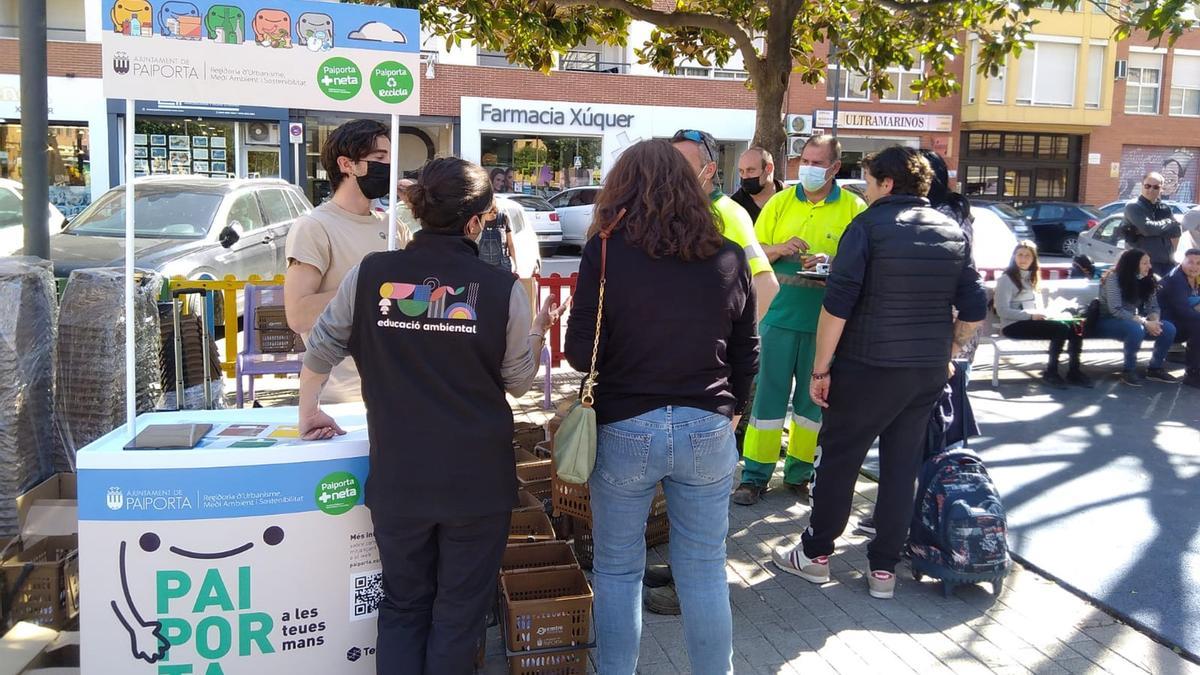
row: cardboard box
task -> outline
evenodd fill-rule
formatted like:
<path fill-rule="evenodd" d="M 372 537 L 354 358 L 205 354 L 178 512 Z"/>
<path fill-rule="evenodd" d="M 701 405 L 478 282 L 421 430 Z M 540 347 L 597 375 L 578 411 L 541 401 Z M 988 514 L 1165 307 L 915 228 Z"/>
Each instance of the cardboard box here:
<path fill-rule="evenodd" d="M 21 536 L 18 545 L 12 548 L 0 564 L 0 597 L 11 598 L 11 602 L 0 609 L 0 626 L 7 627 L 24 620 L 52 629 L 62 629 L 79 614 L 79 599 L 77 486 L 75 474 L 61 473 L 53 476 L 16 499 Z"/>
<path fill-rule="evenodd" d="M 22 621 L 0 639 L 0 675 L 76 675 L 80 672 L 79 645 L 79 635 L 77 631 L 61 632 Z"/>

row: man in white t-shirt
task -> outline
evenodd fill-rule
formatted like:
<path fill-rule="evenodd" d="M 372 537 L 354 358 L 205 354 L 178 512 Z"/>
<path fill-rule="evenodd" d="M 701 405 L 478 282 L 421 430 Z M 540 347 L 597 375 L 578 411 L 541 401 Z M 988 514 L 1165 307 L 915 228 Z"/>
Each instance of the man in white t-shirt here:
<path fill-rule="evenodd" d="M 390 144 L 388 127 L 377 121 L 364 119 L 347 122 L 333 131 L 322 146 L 320 161 L 332 184 L 333 194 L 329 200 L 297 219 L 288 236 L 286 250 L 288 265 L 285 282 L 285 307 L 289 326 L 305 338 L 336 292 L 345 275 L 369 253 L 387 250 L 387 216 L 372 210 L 372 200 L 387 196 L 390 186 Z M 322 393 L 322 403 L 361 401 L 359 376 L 353 361 L 348 359 L 334 368 Z"/>

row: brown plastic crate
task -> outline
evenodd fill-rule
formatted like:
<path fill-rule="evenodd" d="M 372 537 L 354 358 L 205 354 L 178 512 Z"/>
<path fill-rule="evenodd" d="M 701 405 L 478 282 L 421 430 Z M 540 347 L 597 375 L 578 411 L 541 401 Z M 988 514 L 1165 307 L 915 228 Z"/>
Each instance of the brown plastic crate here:
<path fill-rule="evenodd" d="M 525 490 L 518 489 L 518 505 L 511 510 L 515 511 L 545 511 L 545 506 L 541 500 L 535 497 Z"/>
<path fill-rule="evenodd" d="M 283 330 L 258 330 L 255 334 L 259 353 L 286 353 L 302 351 L 303 342 L 297 334 L 287 328 Z"/>
<path fill-rule="evenodd" d="M 286 330 L 289 328 L 287 322 L 285 310 L 284 306 L 261 306 L 255 309 L 255 327 L 259 330 Z"/>
<path fill-rule="evenodd" d="M 553 472 L 550 458 L 540 458 L 531 451 L 520 448 L 514 448 L 515 461 L 518 468 L 523 470 L 522 474 L 526 480 L 537 481 L 550 479 Z"/>
<path fill-rule="evenodd" d="M 77 535 L 47 537 L 25 547 L 23 551 L 5 561 L 0 567 L 0 587 L 5 597 L 12 597 L 11 605 L 4 608 L 4 625 L 12 625 L 23 620 L 58 630 L 63 629 L 79 612 L 79 576 Z"/>
<path fill-rule="evenodd" d="M 551 501 L 552 491 L 552 484 L 551 479 L 546 468 L 536 465 L 517 465 L 516 471 L 519 487 L 525 490 L 535 497 L 546 502 Z"/>
<path fill-rule="evenodd" d="M 514 425 L 514 430 L 513 443 L 514 447 L 521 448 L 526 450 L 532 452 L 537 445 L 546 441 L 547 437 L 545 428 L 541 426 L 525 422 L 519 422 Z"/>
<path fill-rule="evenodd" d="M 500 575 L 538 570 L 564 568 L 580 568 L 570 543 L 563 541 L 547 541 L 527 544 L 511 545 L 507 547 L 503 555 L 500 571 Z"/>
<path fill-rule="evenodd" d="M 552 501 L 554 513 L 558 515 L 567 515 L 582 519 L 590 523 L 591 519 L 590 502 L 590 492 L 587 484 L 573 484 L 560 480 L 555 473 L 552 477 Z M 656 492 L 651 505 L 648 522 L 652 522 L 658 517 L 665 519 L 667 514 L 666 497 L 660 482 L 656 488 Z"/>
<path fill-rule="evenodd" d="M 509 657 L 509 675 L 583 675 L 587 674 L 588 656 L 588 649 L 545 653 L 539 652 L 531 652 Z"/>
<path fill-rule="evenodd" d="M 505 635 L 508 648 L 512 651 L 540 650 L 587 644 L 589 640 L 593 593 L 582 571 L 578 569 L 557 569 L 505 575 L 500 579 L 505 615 Z"/>
<path fill-rule="evenodd" d="M 592 570 L 594 558 L 594 541 L 590 522 L 574 517 L 566 517 L 566 526 L 557 528 L 570 539 L 581 569 Z M 647 549 L 669 542 L 669 522 L 665 514 L 657 517 L 653 516 L 647 521 L 646 536 Z"/>
<path fill-rule="evenodd" d="M 540 511 L 514 511 L 511 515 L 508 539 L 509 543 L 514 543 L 538 541 L 550 541 L 555 539 L 555 533 L 552 525 L 547 515 Z"/>

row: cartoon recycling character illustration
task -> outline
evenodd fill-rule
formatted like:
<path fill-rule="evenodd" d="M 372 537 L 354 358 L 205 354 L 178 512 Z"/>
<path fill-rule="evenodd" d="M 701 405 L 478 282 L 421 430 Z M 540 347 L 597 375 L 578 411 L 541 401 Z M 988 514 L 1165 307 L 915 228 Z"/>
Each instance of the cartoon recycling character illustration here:
<path fill-rule="evenodd" d="M 170 38 L 199 40 L 201 36 L 201 19 L 200 12 L 196 5 L 190 2 L 175 0 L 168 0 L 161 5 L 158 14 L 158 29 L 161 36 Z"/>
<path fill-rule="evenodd" d="M 122 597 L 111 601 L 110 605 L 117 619 L 129 634 L 133 658 L 151 664 L 165 659 L 172 646 L 185 643 L 194 632 L 185 619 L 168 618 L 148 621 L 134 604 L 129 586 L 126 559 L 127 541 L 120 541 L 118 566 L 122 588 Z M 170 570 L 157 573 L 157 604 L 159 613 L 175 599 L 181 599 L 191 591 L 191 578 L 182 571 Z M 240 616 L 236 627 L 244 632 L 240 637 L 243 644 L 255 643 L 265 654 L 274 651 L 268 638 L 274 624 L 266 613 Z M 196 602 L 214 606 L 226 605 L 232 610 L 232 598 L 219 570 L 214 568 L 207 571 L 196 593 Z M 252 549 L 256 544 L 251 541 L 223 551 L 211 552 L 194 551 L 174 546 L 167 548 L 170 553 L 194 560 L 213 561 L 235 557 Z M 248 566 L 238 569 L 237 588 L 239 604 L 248 604 L 250 579 Z M 162 546 L 161 538 L 155 532 L 147 532 L 139 538 L 138 545 L 145 553 L 154 553 Z M 269 546 L 278 546 L 284 540 L 284 530 L 278 526 L 270 526 L 263 531 L 262 541 Z"/>
<path fill-rule="evenodd" d="M 312 12 L 307 12 L 300 15 L 296 22 L 296 30 L 297 42 L 305 46 L 312 52 L 328 51 L 333 48 L 334 25 L 332 19 L 329 15 Z"/>
<path fill-rule="evenodd" d="M 205 25 L 209 39 L 224 44 L 241 44 L 245 39 L 245 14 L 239 7 L 227 5 L 213 5 L 209 10 L 205 18 Z"/>
<path fill-rule="evenodd" d="M 260 45 L 275 48 L 291 48 L 292 44 L 291 37 L 291 22 L 290 17 L 285 11 L 276 9 L 261 9 L 256 13 L 252 26 L 255 36 L 255 41 Z"/>
<path fill-rule="evenodd" d="M 153 10 L 148 0 L 115 0 L 111 12 L 111 16 L 115 33 L 137 37 L 150 37 L 153 33 Z"/>

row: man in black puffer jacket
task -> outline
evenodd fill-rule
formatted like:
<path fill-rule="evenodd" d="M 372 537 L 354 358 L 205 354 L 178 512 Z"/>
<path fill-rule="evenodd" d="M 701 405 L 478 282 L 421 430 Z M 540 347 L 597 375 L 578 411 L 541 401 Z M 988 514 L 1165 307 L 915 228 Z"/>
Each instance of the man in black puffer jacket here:
<path fill-rule="evenodd" d="M 1163 278 L 1175 265 L 1174 258 L 1175 248 L 1182 233 L 1181 227 L 1168 206 L 1160 201 L 1163 179 L 1162 175 L 1156 172 L 1150 172 L 1143 177 L 1141 196 L 1126 204 L 1123 214 L 1122 230 L 1126 241 L 1126 248 L 1138 248 L 1150 255 L 1153 272 Z"/>
<path fill-rule="evenodd" d="M 901 549 L 905 541 L 914 497 L 914 482 L 923 456 L 929 419 L 947 381 L 950 360 L 986 316 L 986 296 L 963 231 L 956 222 L 929 206 L 925 198 L 933 175 L 927 160 L 911 148 L 894 146 L 862 160 L 869 207 L 852 221 L 839 243 L 818 324 L 815 356 L 809 389 L 812 400 L 825 410 L 819 438 L 810 523 L 799 546 L 777 550 L 773 559 L 780 569 L 819 584 L 829 580 L 829 557 L 848 522 L 858 472 L 875 437 L 880 439 L 880 480 L 875 515 L 877 533 L 868 548 L 870 595 L 879 598 L 892 598 Z"/>

